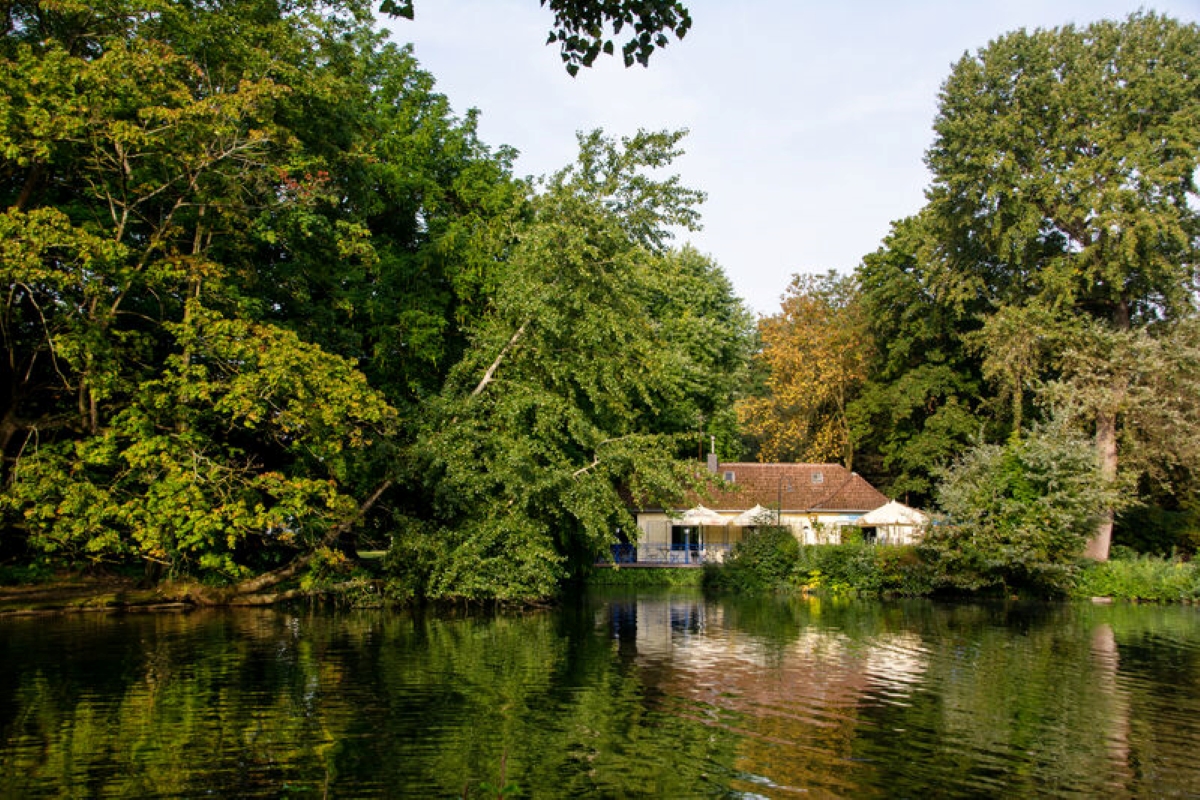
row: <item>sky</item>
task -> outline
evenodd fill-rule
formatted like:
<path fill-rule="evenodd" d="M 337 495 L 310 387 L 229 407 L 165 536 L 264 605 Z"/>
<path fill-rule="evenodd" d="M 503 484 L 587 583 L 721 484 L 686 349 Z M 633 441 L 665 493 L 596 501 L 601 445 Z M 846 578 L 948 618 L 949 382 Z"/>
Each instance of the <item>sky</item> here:
<path fill-rule="evenodd" d="M 396 43 L 412 43 L 416 57 L 460 116 L 472 107 L 480 110 L 480 137 L 491 146 L 510 145 L 521 153 L 515 166 L 518 176 L 549 174 L 573 162 L 577 151 L 576 132 L 601 128 L 610 136 L 630 136 L 639 130 L 688 129 L 683 155 L 673 166 L 685 185 L 706 192 L 701 232 L 681 232 L 675 244 L 690 243 L 719 263 L 748 307 L 760 315 L 774 314 L 794 274 L 834 270 L 847 274 L 880 245 L 892 222 L 920 211 L 930 179 L 922 159 L 931 142 L 939 89 L 955 61 L 1010 31 L 1123 19 L 1137 10 L 1150 10 L 1187 22 L 1200 22 L 1200 0 L 1157 0 L 1156 4 L 1101 0 L 684 0 L 694 20 L 690 33 L 651 56 L 649 67 L 624 68 L 618 53 L 571 78 L 564 69 L 557 46 L 544 44 L 554 18 L 535 0 L 415 0 L 416 19 L 387 22 Z"/>

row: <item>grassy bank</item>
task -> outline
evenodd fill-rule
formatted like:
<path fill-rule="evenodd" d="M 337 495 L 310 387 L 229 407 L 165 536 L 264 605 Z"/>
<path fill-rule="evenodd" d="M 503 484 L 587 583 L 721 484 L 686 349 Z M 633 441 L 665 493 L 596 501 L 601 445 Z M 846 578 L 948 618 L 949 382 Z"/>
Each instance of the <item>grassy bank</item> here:
<path fill-rule="evenodd" d="M 616 567 L 597 568 L 586 577 L 586 586 L 609 586 L 639 588 L 699 587 L 703 583 L 705 571 L 700 569 L 671 567 Z"/>
<path fill-rule="evenodd" d="M 962 589 L 950 575 L 940 575 L 918 547 L 875 546 L 859 543 L 801 546 L 787 533 L 766 532 L 739 549 L 723 564 L 709 564 L 703 569 L 630 566 L 594 569 L 585 580 L 587 586 L 639 589 L 698 588 L 730 594 L 800 593 L 831 597 L 912 597 L 936 595 L 1010 595 L 1052 596 L 1009 586 L 993 587 L 974 593 Z M 324 585 L 291 586 L 267 598 L 221 597 L 220 590 L 185 582 L 165 582 L 146 588 L 130 576 L 69 573 L 47 569 L 0 567 L 0 614 L 176 608 L 221 605 L 254 605 L 293 599 L 333 601 L 346 606 L 408 605 L 412 599 L 394 597 L 387 580 L 365 573 Z M 1110 562 L 1080 562 L 1067 568 L 1067 596 L 1075 599 L 1106 598 L 1131 602 L 1200 603 L 1200 563 L 1118 550 Z"/>
<path fill-rule="evenodd" d="M 1106 597 L 1123 600 L 1161 602 L 1200 602 L 1200 567 L 1196 563 L 1147 555 L 1123 554 L 1107 562 L 1088 564 L 1081 569 L 1072 594 L 1079 598 Z"/>

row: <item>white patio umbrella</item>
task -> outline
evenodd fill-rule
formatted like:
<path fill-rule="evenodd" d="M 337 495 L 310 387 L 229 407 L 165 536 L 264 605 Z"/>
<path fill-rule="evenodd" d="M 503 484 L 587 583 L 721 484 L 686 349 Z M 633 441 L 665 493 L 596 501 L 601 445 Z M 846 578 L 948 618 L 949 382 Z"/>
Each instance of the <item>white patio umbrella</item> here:
<path fill-rule="evenodd" d="M 725 517 L 710 509 L 701 504 L 686 511 L 682 516 L 677 524 L 688 526 L 724 526 L 729 520 Z"/>
<path fill-rule="evenodd" d="M 775 512 L 757 503 L 753 508 L 749 509 L 734 517 L 729 523 L 736 526 L 746 527 L 765 525 L 770 525 L 774 523 L 776 516 Z"/>
<path fill-rule="evenodd" d="M 859 518 L 855 524 L 870 526 L 903 526 L 922 527 L 928 524 L 929 516 L 918 510 L 893 500 Z"/>
<path fill-rule="evenodd" d="M 913 544 L 921 537 L 930 517 L 922 512 L 896 501 L 892 501 L 860 517 L 854 524 L 860 527 L 875 527 L 880 541 L 892 544 Z"/>

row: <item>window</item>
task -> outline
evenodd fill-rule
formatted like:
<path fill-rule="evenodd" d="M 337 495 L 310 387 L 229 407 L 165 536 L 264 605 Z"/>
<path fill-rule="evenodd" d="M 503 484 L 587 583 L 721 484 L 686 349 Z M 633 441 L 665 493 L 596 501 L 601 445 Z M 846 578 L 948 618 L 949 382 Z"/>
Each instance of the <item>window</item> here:
<path fill-rule="evenodd" d="M 811 483 L 816 484 L 823 484 L 824 480 L 823 472 L 819 471 L 816 471 L 811 474 Z"/>
<path fill-rule="evenodd" d="M 724 480 L 729 483 L 735 483 L 735 471 L 724 471 Z"/>
<path fill-rule="evenodd" d="M 693 549 L 699 546 L 701 531 L 698 526 L 672 526 L 672 549 Z"/>

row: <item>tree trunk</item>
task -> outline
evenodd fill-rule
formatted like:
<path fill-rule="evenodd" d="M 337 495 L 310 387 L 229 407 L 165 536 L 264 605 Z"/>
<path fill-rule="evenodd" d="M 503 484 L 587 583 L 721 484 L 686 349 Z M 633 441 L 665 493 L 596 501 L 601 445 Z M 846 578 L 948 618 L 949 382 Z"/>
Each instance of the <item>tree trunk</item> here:
<path fill-rule="evenodd" d="M 312 549 L 282 567 L 236 584 L 228 594 L 237 597 L 255 595 L 266 589 L 271 588 L 296 576 L 315 559 L 316 550 Z M 331 528 L 324 538 L 323 545 L 332 546 L 367 514 L 379 499 L 394 483 L 389 479 L 384 481 L 360 507 L 354 516 Z"/>
<path fill-rule="evenodd" d="M 1097 412 L 1095 442 L 1102 480 L 1111 487 L 1116 480 L 1118 464 L 1117 433 L 1117 418 L 1129 386 L 1128 374 L 1119 368 L 1112 384 L 1112 397 L 1108 407 Z M 1086 545 L 1084 556 L 1099 561 L 1108 561 L 1114 523 L 1114 510 L 1110 507 L 1104 509 L 1095 534 Z M 1116 305 L 1113 315 L 1113 325 L 1118 331 L 1127 332 L 1131 326 L 1129 303 L 1123 298 Z"/>
<path fill-rule="evenodd" d="M 1104 411 L 1097 415 L 1096 428 L 1096 445 L 1102 479 L 1110 484 L 1115 480 L 1118 465 L 1116 412 Z M 1111 507 L 1104 510 L 1095 534 L 1088 542 L 1084 553 L 1085 557 L 1101 561 L 1108 560 L 1114 521 L 1114 513 Z"/>

